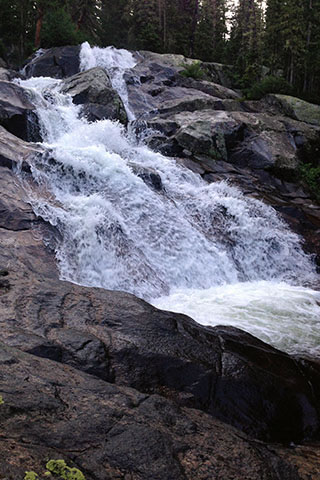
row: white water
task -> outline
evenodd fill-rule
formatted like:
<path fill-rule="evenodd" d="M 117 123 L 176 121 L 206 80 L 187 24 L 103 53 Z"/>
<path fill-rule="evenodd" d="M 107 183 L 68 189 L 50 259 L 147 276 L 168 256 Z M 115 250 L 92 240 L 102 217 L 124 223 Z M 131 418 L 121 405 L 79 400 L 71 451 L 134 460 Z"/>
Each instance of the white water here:
<path fill-rule="evenodd" d="M 32 170 L 34 178 L 51 192 L 54 200 L 32 198 L 35 211 L 60 229 L 63 237 L 56 250 L 62 279 L 89 286 L 97 286 L 131 292 L 152 302 L 159 307 L 187 313 L 201 323 L 213 325 L 222 323 L 238 326 L 279 347 L 294 352 L 318 352 L 320 317 L 320 293 L 303 287 L 317 279 L 313 264 L 301 249 L 298 237 L 289 230 L 273 209 L 256 200 L 244 197 L 240 191 L 224 183 L 206 184 L 199 176 L 177 165 L 174 160 L 153 152 L 142 144 L 138 144 L 118 123 L 106 120 L 91 123 L 79 118 L 80 107 L 73 105 L 70 97 L 59 92 L 61 81 L 47 78 L 35 78 L 18 82 L 30 90 L 38 111 L 44 144 L 48 149 L 48 155 L 38 160 Z M 83 69 L 97 66 L 106 67 L 128 110 L 128 102 L 123 75 L 125 70 L 134 66 L 135 61 L 129 52 L 106 49 L 90 48 L 88 44 L 82 46 L 81 63 Z M 157 192 L 135 173 L 151 169 L 161 177 L 163 189 Z"/>

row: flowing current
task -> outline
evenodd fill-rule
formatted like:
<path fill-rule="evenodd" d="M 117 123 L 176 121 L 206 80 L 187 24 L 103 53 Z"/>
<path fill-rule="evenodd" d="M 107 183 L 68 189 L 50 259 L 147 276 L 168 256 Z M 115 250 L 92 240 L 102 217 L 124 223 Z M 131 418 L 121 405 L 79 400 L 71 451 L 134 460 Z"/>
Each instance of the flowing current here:
<path fill-rule="evenodd" d="M 320 293 L 304 286 L 314 283 L 317 277 L 313 263 L 302 251 L 299 238 L 292 233 L 272 208 L 259 201 L 245 197 L 239 190 L 221 182 L 208 185 L 199 176 L 180 166 L 174 160 L 152 151 L 116 122 L 105 120 L 90 123 L 81 117 L 81 106 L 73 105 L 71 97 L 61 92 L 62 80 L 40 77 L 18 82 L 29 90 L 37 109 L 46 154 L 35 160 L 32 173 L 41 190 L 50 191 L 43 198 L 33 195 L 32 200 L 34 210 L 58 229 L 61 233 L 56 252 L 62 279 L 80 284 L 130 292 L 149 301 L 160 308 L 188 314 L 200 323 L 208 325 L 227 324 L 237 326 L 278 347 L 292 353 L 307 353 L 320 356 Z M 81 51 L 81 70 L 99 66 L 107 70 L 113 85 L 123 100 L 130 120 L 134 117 L 123 76 L 126 70 L 135 67 L 135 60 L 129 52 L 110 47 L 102 49 L 83 44 Z"/>

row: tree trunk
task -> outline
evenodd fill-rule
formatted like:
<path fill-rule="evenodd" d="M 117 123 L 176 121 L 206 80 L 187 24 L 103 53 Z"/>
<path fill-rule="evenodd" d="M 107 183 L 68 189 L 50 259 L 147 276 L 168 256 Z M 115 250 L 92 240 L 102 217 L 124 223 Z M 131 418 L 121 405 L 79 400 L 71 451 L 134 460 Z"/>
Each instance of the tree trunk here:
<path fill-rule="evenodd" d="M 189 50 L 189 54 L 192 59 L 194 52 L 195 33 L 197 25 L 198 15 L 199 4 L 199 0 L 194 0 L 195 3 L 194 6 L 192 18 L 191 32 L 190 37 Z"/>
<path fill-rule="evenodd" d="M 308 57 L 311 40 L 312 24 L 311 18 L 309 18 L 307 32 L 306 52 L 305 56 L 306 55 L 304 67 L 304 73 L 303 92 L 307 92 L 309 84 L 309 72 Z M 309 0 L 309 6 L 310 14 L 311 16 L 311 11 L 313 7 L 313 0 Z"/>
<path fill-rule="evenodd" d="M 35 46 L 36 48 L 40 48 L 41 42 L 41 32 L 43 21 L 44 14 L 44 10 L 43 7 L 38 7 L 38 16 L 36 24 L 35 42 Z"/>

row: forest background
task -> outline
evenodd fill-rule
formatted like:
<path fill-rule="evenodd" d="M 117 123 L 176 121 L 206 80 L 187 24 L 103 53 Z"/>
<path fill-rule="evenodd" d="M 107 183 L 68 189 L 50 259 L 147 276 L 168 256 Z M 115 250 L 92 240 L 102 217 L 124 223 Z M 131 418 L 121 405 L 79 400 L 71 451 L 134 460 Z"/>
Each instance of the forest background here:
<path fill-rule="evenodd" d="M 245 89 L 264 79 L 266 75 L 270 78 L 285 82 L 285 89 L 308 100 L 320 103 L 320 0 L 149 0 L 0 0 L 1 13 L 0 24 L 0 56 L 12 65 L 21 65 L 28 56 L 38 49 L 80 43 L 86 40 L 95 45 L 104 46 L 110 45 L 131 50 L 149 50 L 161 53 L 175 53 L 209 62 L 233 64 L 234 82 L 237 87 Z"/>

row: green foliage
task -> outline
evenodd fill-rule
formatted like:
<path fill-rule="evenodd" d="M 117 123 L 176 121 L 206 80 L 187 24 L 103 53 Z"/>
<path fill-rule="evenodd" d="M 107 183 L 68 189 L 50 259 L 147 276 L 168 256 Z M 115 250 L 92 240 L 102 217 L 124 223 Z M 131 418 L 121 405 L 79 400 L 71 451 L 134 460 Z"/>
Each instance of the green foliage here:
<path fill-rule="evenodd" d="M 53 10 L 49 10 L 44 19 L 41 38 L 41 46 L 45 48 L 54 46 L 73 45 L 80 43 L 86 38 L 76 29 L 76 26 L 73 22 L 70 14 L 63 7 Z"/>
<path fill-rule="evenodd" d="M 202 69 L 201 68 L 201 62 L 199 61 L 195 61 L 191 64 L 187 65 L 182 65 L 185 67 L 183 71 L 180 72 L 181 75 L 198 80 L 199 79 L 203 79 L 205 75 Z"/>
<path fill-rule="evenodd" d="M 64 460 L 59 459 L 61 460 L 51 460 L 47 462 L 46 467 L 48 471 L 54 474 L 59 475 L 62 479 L 67 480 L 85 480 L 85 478 L 83 474 L 79 469 L 75 468 L 68 467 Z"/>
<path fill-rule="evenodd" d="M 61 459 L 56 460 L 52 460 L 54 459 L 48 461 L 46 465 L 47 471 L 45 471 L 43 475 L 46 477 L 59 478 L 59 480 L 86 480 L 82 472 L 78 469 L 74 467 L 73 468 L 68 466 L 65 461 Z M 38 480 L 39 476 L 36 472 L 32 471 L 26 471 L 25 474 L 24 480 Z"/>
<path fill-rule="evenodd" d="M 24 480 L 37 480 L 39 477 L 36 472 L 32 471 L 26 471 L 25 474 Z"/>
<path fill-rule="evenodd" d="M 307 163 L 302 165 L 300 170 L 302 179 L 305 181 L 314 197 L 319 203 L 320 201 L 320 166 L 314 166 L 310 163 Z"/>
<path fill-rule="evenodd" d="M 245 90 L 244 93 L 247 99 L 252 100 L 257 100 L 261 99 L 265 95 L 270 93 L 279 94 L 284 94 L 291 95 L 294 93 L 291 85 L 287 81 L 282 78 L 271 76 L 267 76 L 260 81 L 255 83 L 252 87 Z"/>

